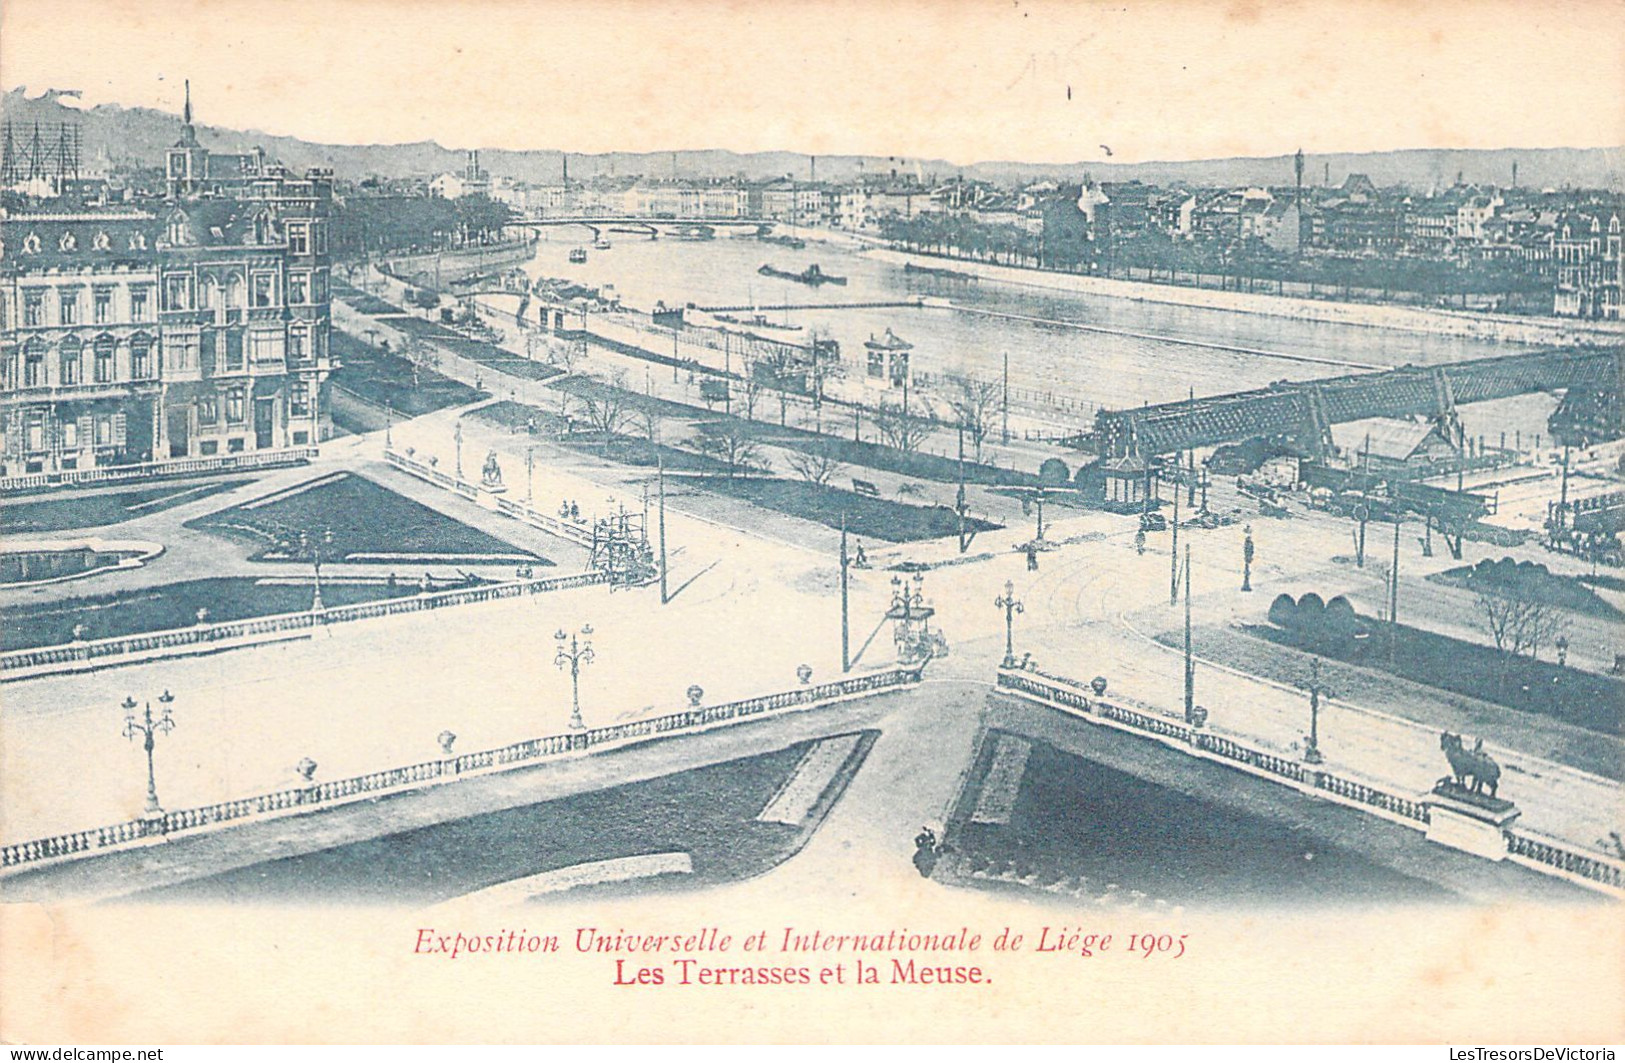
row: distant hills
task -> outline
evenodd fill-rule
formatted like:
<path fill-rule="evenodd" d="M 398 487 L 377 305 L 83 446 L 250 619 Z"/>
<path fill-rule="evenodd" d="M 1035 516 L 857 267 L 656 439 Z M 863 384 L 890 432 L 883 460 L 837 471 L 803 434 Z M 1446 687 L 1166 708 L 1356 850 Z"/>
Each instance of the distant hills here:
<path fill-rule="evenodd" d="M 994 160 L 959 167 L 944 160 L 845 155 L 812 157 L 790 151 L 743 153 L 721 150 L 680 150 L 656 153 L 569 154 L 572 180 L 608 175 L 769 178 L 790 175 L 799 179 L 848 180 L 862 174 L 912 174 L 942 180 L 956 175 L 1006 184 L 1045 179 L 1080 181 L 1086 174 L 1098 180 L 1224 186 L 1292 183 L 1292 156 L 1119 164 L 1103 160 L 1054 165 Z M 1520 186 L 1625 189 L 1625 148 L 1415 150 L 1306 156 L 1305 182 L 1340 184 L 1349 173 L 1365 173 L 1378 185 L 1404 184 L 1420 190 L 1448 187 L 1460 176 L 1470 183 L 1510 184 L 1515 162 Z M 31 100 L 21 88 L 5 93 L 0 108 L 17 135 L 27 136 L 32 124 L 76 120 L 81 127 L 83 169 L 96 170 L 115 164 L 160 165 L 164 152 L 181 134 L 178 114 L 109 104 L 88 108 L 71 107 L 72 97 L 53 90 Z M 346 178 L 429 176 L 464 166 L 464 153 L 432 142 L 379 145 L 335 145 L 199 124 L 200 140 L 216 151 L 236 151 L 262 145 L 268 155 L 296 169 L 327 165 Z M 481 149 L 481 165 L 492 174 L 535 183 L 559 181 L 565 156 L 558 150 Z"/>

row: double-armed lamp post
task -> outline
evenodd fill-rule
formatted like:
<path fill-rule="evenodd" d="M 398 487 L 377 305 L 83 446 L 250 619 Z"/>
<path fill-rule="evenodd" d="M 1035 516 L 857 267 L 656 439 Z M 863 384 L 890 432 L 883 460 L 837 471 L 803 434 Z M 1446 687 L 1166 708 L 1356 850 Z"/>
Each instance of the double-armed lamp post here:
<path fill-rule="evenodd" d="M 151 701 L 146 702 L 141 713 L 137 714 L 138 705 L 133 696 L 127 696 L 122 704 L 125 714 L 124 737 L 134 740 L 138 735 L 142 737 L 148 769 L 146 802 L 143 817 L 149 819 L 161 817 L 163 813 L 156 792 L 153 754 L 157 734 L 168 734 L 175 726 L 170 709 L 175 697 L 166 689 L 158 699 L 161 709 L 158 717 L 154 716 Z"/>
<path fill-rule="evenodd" d="M 572 711 L 569 726 L 573 729 L 585 729 L 579 702 L 579 677 L 581 667 L 592 662 L 594 658 L 594 652 L 589 642 L 582 641 L 575 632 L 567 633 L 561 627 L 555 635 L 558 645 L 555 663 L 560 668 L 569 667 L 572 683 Z M 589 623 L 580 630 L 580 637 L 590 637 L 594 631 Z"/>

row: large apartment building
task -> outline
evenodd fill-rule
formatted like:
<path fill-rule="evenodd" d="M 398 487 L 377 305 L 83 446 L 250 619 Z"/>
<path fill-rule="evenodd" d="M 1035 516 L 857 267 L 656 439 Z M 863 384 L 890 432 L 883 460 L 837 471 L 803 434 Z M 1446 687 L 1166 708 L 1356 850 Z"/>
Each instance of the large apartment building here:
<path fill-rule="evenodd" d="M 188 105 L 183 138 L 169 154 L 170 197 L 133 208 L 26 210 L 0 216 L 0 479 L 183 459 L 248 454 L 313 446 L 327 434 L 324 386 L 328 374 L 329 278 L 326 219 L 333 189 L 330 172 L 314 170 L 297 179 L 275 164 L 220 167 L 198 145 Z"/>

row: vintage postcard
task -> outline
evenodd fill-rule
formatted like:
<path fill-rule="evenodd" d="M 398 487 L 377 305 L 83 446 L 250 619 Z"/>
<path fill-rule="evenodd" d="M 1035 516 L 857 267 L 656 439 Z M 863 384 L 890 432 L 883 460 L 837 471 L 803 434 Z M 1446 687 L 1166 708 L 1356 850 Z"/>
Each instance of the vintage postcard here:
<path fill-rule="evenodd" d="M 1625 8 L 1618 3 L 1159 2 L 459 0 L 10 0 L 0 14 L 0 1030 L 9 1044 L 753 1042 L 987 1042 L 1605 1044 L 1625 1039 L 1625 319 Z"/>

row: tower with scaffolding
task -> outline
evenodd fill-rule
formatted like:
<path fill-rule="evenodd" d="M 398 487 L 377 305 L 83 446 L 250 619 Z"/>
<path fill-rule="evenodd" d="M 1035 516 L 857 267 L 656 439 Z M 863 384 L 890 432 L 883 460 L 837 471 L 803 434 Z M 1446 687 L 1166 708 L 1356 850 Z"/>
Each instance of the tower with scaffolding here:
<path fill-rule="evenodd" d="M 80 181 L 81 131 L 77 123 L 64 121 L 54 123 L 34 121 L 26 126 L 7 119 L 0 127 L 0 183 L 5 189 L 38 198 L 56 198 L 69 190 Z"/>
<path fill-rule="evenodd" d="M 623 511 L 594 521 L 590 546 L 590 566 L 592 570 L 606 572 L 612 585 L 633 586 L 645 583 L 658 576 L 658 565 L 648 539 L 645 515 Z"/>

